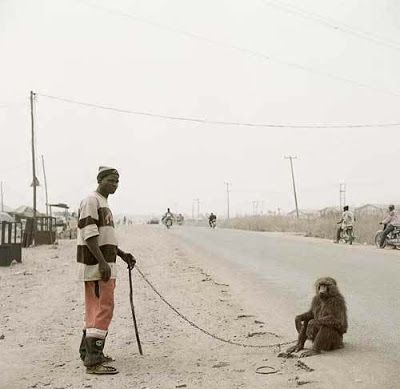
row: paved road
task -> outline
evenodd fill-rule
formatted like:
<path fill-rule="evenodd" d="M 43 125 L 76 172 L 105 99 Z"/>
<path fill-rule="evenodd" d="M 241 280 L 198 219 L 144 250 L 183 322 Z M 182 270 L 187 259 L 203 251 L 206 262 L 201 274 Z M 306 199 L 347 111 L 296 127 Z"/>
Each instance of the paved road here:
<path fill-rule="evenodd" d="M 373 247 L 336 245 L 329 241 L 274 233 L 266 233 L 221 229 L 211 230 L 207 228 L 186 227 L 171 229 L 171 233 L 178 235 L 183 241 L 202 250 L 211 256 L 222 258 L 230 267 L 243 270 L 256 281 L 268 281 L 268 295 L 275 295 L 283 305 L 288 304 L 299 313 L 304 311 L 304 299 L 311 297 L 311 286 L 318 277 L 329 275 L 337 279 L 340 288 L 347 300 L 350 328 L 345 340 L 354 347 L 387 357 L 392 362 L 399 362 L 400 356 L 399 330 L 400 324 L 400 311 L 399 307 L 400 297 L 400 252 L 393 250 L 379 250 Z"/>

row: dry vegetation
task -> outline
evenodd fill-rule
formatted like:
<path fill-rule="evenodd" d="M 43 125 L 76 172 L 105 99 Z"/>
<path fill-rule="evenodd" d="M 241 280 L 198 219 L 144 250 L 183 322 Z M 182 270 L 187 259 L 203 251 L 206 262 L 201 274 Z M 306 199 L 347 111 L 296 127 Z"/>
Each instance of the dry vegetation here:
<path fill-rule="evenodd" d="M 235 218 L 229 220 L 219 221 L 219 227 L 257 231 L 284 232 L 297 232 L 309 236 L 327 239 L 334 239 L 336 235 L 336 231 L 338 226 L 336 223 L 340 220 L 340 214 L 331 213 L 317 218 L 312 217 L 306 218 L 301 218 L 297 221 L 296 217 L 290 217 L 282 215 L 254 216 Z M 363 244 L 374 244 L 374 236 L 376 231 L 382 227 L 378 223 L 383 219 L 384 214 L 380 215 L 356 215 L 355 234 L 356 238 L 356 242 Z"/>

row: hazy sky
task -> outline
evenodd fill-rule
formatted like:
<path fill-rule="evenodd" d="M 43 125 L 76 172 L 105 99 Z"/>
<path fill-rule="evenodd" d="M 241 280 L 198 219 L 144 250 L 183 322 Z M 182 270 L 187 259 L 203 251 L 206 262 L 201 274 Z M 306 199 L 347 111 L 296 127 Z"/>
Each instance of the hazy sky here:
<path fill-rule="evenodd" d="M 339 203 L 339 183 L 346 183 L 348 203 L 352 204 L 400 202 L 399 172 L 400 126 L 332 129 L 260 128 L 176 121 L 102 110 L 50 99 L 41 95 L 48 95 L 127 110 L 219 121 L 273 124 L 314 125 L 382 124 L 400 122 L 400 3 L 395 0 L 229 0 L 124 0 L 104 1 L 52 0 L 0 0 L 0 179 L 3 183 L 5 205 L 32 204 L 30 137 L 29 91 L 36 91 L 36 145 L 39 182 L 43 183 L 41 154 L 45 160 L 50 202 L 63 202 L 75 207 L 88 192 L 96 187 L 98 165 L 109 165 L 120 169 L 120 189 L 109 201 L 115 213 L 159 214 L 169 206 L 172 210 L 191 214 L 193 199 L 199 198 L 201 211 L 226 214 L 225 180 L 231 182 L 231 215 L 252 213 L 254 201 L 262 202 L 264 210 L 291 210 L 294 206 L 289 162 L 284 155 L 297 155 L 294 165 L 300 208 L 318 208 Z M 38 187 L 38 209 L 45 209 L 44 185 Z"/>

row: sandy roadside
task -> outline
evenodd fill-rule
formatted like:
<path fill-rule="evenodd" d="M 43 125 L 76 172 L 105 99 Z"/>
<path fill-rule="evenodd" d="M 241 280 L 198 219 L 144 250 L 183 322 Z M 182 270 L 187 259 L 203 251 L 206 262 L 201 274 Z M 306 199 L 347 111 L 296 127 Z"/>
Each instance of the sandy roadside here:
<path fill-rule="evenodd" d="M 245 348 L 224 343 L 207 336 L 180 318 L 166 306 L 135 271 L 134 276 L 134 298 L 144 356 L 138 356 L 128 298 L 129 288 L 126 268 L 119 262 L 115 313 L 105 351 L 116 358 L 115 366 L 121 371 L 117 376 L 98 377 L 86 374 L 77 352 L 81 334 L 83 305 L 83 288 L 75 279 L 75 241 L 61 241 L 58 246 L 45 246 L 24 250 L 23 264 L 0 269 L 0 335 L 4 334 L 4 339 L 0 340 L 1 388 L 19 389 L 28 388 L 153 388 L 291 388 L 299 386 L 310 388 L 331 388 L 329 382 L 317 371 L 308 371 L 309 360 L 302 360 L 306 365 L 298 365 L 298 359 L 278 359 L 279 348 Z M 285 330 L 281 333 L 256 310 L 245 302 L 230 285 L 235 279 L 222 275 L 215 260 L 184 245 L 164 228 L 151 226 L 132 226 L 118 229 L 121 249 L 134 253 L 138 260 L 138 266 L 166 299 L 197 325 L 222 338 L 252 345 L 269 345 L 291 340 Z M 278 373 L 266 375 L 255 373 L 259 366 L 272 366 Z"/>

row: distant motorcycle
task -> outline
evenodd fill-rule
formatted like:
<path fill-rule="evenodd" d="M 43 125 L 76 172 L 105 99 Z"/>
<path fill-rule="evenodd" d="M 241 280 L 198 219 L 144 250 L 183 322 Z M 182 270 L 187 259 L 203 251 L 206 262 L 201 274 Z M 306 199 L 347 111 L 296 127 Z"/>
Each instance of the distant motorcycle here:
<path fill-rule="evenodd" d="M 393 231 L 389 233 L 386 237 L 382 247 L 391 246 L 395 248 L 400 249 L 400 228 L 396 227 L 395 227 Z M 380 247 L 380 241 L 382 236 L 383 230 L 378 230 L 375 235 L 375 240 L 374 238 L 375 243 L 378 248 Z M 386 225 L 384 225 L 384 230 L 386 227 Z"/>
<path fill-rule="evenodd" d="M 343 243 L 348 243 L 349 245 L 353 245 L 352 244 L 355 239 L 353 228 L 354 227 L 348 227 L 346 228 L 341 230 L 340 233 L 340 237 L 339 241 Z"/>
<path fill-rule="evenodd" d="M 216 225 L 216 220 L 215 219 L 211 221 L 210 221 L 209 225 L 210 223 L 210 228 L 215 229 Z"/>
<path fill-rule="evenodd" d="M 164 219 L 164 223 L 168 230 L 172 225 L 173 223 L 172 217 L 168 216 Z"/>

